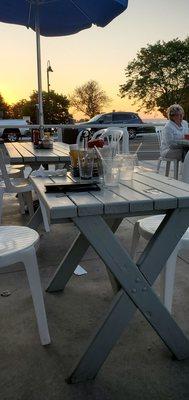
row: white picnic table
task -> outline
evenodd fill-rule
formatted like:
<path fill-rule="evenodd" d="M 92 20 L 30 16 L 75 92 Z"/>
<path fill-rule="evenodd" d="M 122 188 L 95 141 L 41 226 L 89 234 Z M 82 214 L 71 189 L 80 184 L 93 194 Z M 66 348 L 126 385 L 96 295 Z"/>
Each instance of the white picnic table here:
<path fill-rule="evenodd" d="M 53 142 L 53 149 L 35 149 L 32 142 L 13 142 L 11 143 L 5 143 L 5 148 L 11 164 L 20 164 L 29 165 L 33 169 L 42 164 L 50 164 L 65 163 L 70 162 L 69 151 L 69 145 L 65 143 L 57 142 Z"/>
<path fill-rule="evenodd" d="M 68 379 L 71 383 L 94 378 L 111 350 L 130 321 L 138 308 L 175 357 L 180 360 L 189 357 L 189 341 L 162 303 L 151 286 L 157 278 L 173 250 L 189 225 L 189 185 L 155 173 L 142 171 L 139 167 L 132 181 L 126 181 L 113 188 L 104 188 L 98 192 L 45 193 L 45 184 L 53 183 L 51 178 L 31 178 L 32 183 L 47 211 L 51 223 L 71 221 L 78 227 L 80 233 L 57 269 L 48 286 L 47 291 L 52 292 L 64 289 L 68 281 L 90 245 L 94 248 L 114 278 L 117 290 L 106 316 Z M 128 252 L 119 241 L 115 233 L 123 218 L 131 216 L 165 213 L 163 221 L 135 264 Z M 31 227 L 36 228 L 42 220 L 39 208 L 30 222 Z M 53 178 L 54 183 L 63 183 L 70 178 Z"/>

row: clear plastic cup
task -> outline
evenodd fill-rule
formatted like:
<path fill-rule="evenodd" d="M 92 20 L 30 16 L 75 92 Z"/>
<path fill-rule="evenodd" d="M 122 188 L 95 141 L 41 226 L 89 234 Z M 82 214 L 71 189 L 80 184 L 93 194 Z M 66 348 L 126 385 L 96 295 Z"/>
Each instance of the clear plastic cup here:
<path fill-rule="evenodd" d="M 121 163 L 120 172 L 120 181 L 131 180 L 132 180 L 133 176 L 134 168 L 137 163 L 138 159 L 136 154 L 124 154 L 120 156 Z"/>
<path fill-rule="evenodd" d="M 120 159 L 115 157 L 116 158 L 106 158 L 103 160 L 102 161 L 103 170 L 104 186 L 111 187 L 117 186 L 119 184 L 120 166 Z"/>
<path fill-rule="evenodd" d="M 70 155 L 71 165 L 73 167 L 78 167 L 78 145 L 76 144 L 72 144 L 69 146 L 70 152 L 69 151 Z"/>
<path fill-rule="evenodd" d="M 79 149 L 78 154 L 79 174 L 81 179 L 91 179 L 93 175 L 94 156 L 94 150 L 92 149 L 83 149 L 85 150 L 80 150 Z"/>

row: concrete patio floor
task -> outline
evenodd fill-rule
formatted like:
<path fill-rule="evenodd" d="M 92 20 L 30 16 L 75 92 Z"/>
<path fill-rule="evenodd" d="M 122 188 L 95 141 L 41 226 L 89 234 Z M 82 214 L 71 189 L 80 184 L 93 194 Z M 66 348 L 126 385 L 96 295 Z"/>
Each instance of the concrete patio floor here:
<path fill-rule="evenodd" d="M 40 245 L 37 253 L 52 344 L 46 347 L 41 346 L 38 334 L 33 307 L 24 269 L 20 263 L 0 270 L 0 295 L 5 289 L 13 293 L 8 297 L 0 297 L 0 313 L 1 317 L 0 340 L 0 357 L 1 361 L 0 384 L 0 400 L 123 400 L 144 400 L 148 399 L 159 400 L 178 400 L 189 398 L 189 360 L 181 361 L 173 360 L 169 351 L 141 314 L 137 312 L 134 318 L 113 349 L 94 381 L 72 385 L 68 385 L 65 380 L 85 348 L 88 341 L 103 317 L 113 297 L 112 291 L 105 267 L 94 251 L 90 248 L 83 259 L 82 264 L 87 271 L 87 275 L 79 276 L 73 275 L 64 292 L 54 294 L 46 293 L 45 288 L 58 263 L 73 241 L 77 233 L 77 229 L 72 224 L 62 225 L 53 225 L 50 234 L 45 233 L 40 227 Z M 173 306 L 173 316 L 189 338 L 189 251 L 184 251 L 178 258 Z M 14 196 L 5 195 L 3 210 L 3 224 L 26 225 L 29 217 L 20 215 L 17 200 Z M 124 221 L 117 231 L 117 236 L 129 251 L 133 227 L 136 218 L 131 218 Z M 144 247 L 145 241 L 141 239 L 138 253 Z M 155 290 L 159 291 L 159 280 L 155 285 Z"/>

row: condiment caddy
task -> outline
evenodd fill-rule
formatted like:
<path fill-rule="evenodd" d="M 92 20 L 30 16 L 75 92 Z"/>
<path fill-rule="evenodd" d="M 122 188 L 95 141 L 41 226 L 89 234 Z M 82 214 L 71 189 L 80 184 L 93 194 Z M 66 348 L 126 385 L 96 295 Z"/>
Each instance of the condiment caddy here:
<path fill-rule="evenodd" d="M 50 134 L 49 132 L 45 132 L 43 137 L 41 140 L 40 135 L 40 134 L 39 130 L 34 130 L 32 135 L 32 139 L 34 147 L 34 148 L 39 149 L 52 149 L 53 147 L 53 140 L 54 139 L 50 138 Z"/>

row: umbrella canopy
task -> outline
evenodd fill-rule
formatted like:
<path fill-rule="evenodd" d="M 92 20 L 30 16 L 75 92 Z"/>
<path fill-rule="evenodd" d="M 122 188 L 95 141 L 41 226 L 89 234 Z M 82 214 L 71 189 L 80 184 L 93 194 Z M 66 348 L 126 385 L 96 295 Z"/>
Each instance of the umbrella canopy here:
<path fill-rule="evenodd" d="M 128 0 L 15 0 L 0 0 L 0 22 L 22 25 L 32 29 L 36 32 L 37 53 L 38 79 L 39 111 L 39 123 L 43 125 L 42 89 L 41 80 L 41 66 L 40 43 L 40 35 L 47 36 L 61 36 L 73 34 L 85 29 L 90 28 L 93 24 L 101 27 L 105 26 L 126 9 L 128 5 Z"/>

